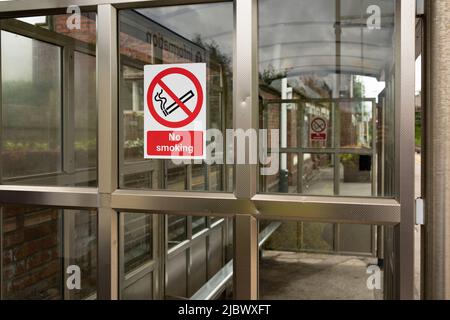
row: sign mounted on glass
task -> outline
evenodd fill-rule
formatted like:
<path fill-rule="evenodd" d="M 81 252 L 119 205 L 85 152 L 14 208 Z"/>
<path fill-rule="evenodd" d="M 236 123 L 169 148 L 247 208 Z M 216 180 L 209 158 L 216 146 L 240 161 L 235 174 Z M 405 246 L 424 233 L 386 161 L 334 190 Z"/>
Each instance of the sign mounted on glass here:
<path fill-rule="evenodd" d="M 327 132 L 328 124 L 326 119 L 322 117 L 315 117 L 311 119 L 310 124 L 310 140 L 313 141 L 327 141 Z"/>
<path fill-rule="evenodd" d="M 188 64 L 146 65 L 144 69 L 144 99 L 145 103 L 144 114 L 144 154 L 146 159 L 206 159 L 206 63 L 190 63 Z"/>

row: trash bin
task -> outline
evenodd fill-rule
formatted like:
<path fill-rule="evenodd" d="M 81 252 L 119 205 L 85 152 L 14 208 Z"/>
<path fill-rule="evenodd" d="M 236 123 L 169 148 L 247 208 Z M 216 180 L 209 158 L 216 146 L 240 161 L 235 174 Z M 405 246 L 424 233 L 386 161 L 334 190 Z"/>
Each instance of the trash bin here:
<path fill-rule="evenodd" d="M 289 191 L 289 174 L 287 170 L 280 170 L 279 177 L 279 192 L 282 193 L 288 193 Z"/>

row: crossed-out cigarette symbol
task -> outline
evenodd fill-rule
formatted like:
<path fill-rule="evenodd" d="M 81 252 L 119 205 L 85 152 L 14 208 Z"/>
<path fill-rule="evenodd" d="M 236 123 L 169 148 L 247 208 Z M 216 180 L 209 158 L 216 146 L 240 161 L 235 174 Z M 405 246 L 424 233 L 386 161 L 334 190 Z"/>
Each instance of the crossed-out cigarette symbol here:
<path fill-rule="evenodd" d="M 193 73 L 186 69 L 179 67 L 170 67 L 159 72 L 151 81 L 147 91 L 147 104 L 150 115 L 153 119 L 161 125 L 168 128 L 180 128 L 188 125 L 194 121 L 200 113 L 204 105 L 204 90 L 201 83 Z M 166 80 L 164 78 L 173 75 L 177 75 L 177 77 Z M 191 102 L 191 107 L 186 105 L 187 102 Z M 171 117 L 174 113 L 178 113 L 176 117 Z"/>
<path fill-rule="evenodd" d="M 160 108 L 164 115 L 166 117 L 176 110 L 181 107 L 181 104 L 178 104 L 176 100 L 168 106 L 166 106 L 167 102 L 166 98 L 161 96 L 164 91 L 162 88 L 161 91 L 156 93 L 155 97 L 154 98 L 155 101 L 160 103 Z M 195 95 L 192 90 L 189 90 L 189 91 L 177 99 L 183 104 L 184 104 L 193 98 Z"/>
<path fill-rule="evenodd" d="M 314 118 L 312 122 L 311 123 L 311 128 L 314 132 L 319 133 L 324 132 L 326 129 L 327 125 L 324 119 L 320 118 Z"/>

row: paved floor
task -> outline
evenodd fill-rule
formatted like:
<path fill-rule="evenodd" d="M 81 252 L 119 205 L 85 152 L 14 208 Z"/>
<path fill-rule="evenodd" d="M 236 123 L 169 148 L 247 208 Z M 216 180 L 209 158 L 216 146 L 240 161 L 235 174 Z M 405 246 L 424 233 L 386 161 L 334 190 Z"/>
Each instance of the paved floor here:
<path fill-rule="evenodd" d="M 261 299 L 312 300 L 371 300 L 382 299 L 382 290 L 368 290 L 367 285 L 368 274 L 366 274 L 367 266 L 376 263 L 376 259 L 349 256 L 273 251 L 264 251 L 260 263 L 260 295 Z"/>

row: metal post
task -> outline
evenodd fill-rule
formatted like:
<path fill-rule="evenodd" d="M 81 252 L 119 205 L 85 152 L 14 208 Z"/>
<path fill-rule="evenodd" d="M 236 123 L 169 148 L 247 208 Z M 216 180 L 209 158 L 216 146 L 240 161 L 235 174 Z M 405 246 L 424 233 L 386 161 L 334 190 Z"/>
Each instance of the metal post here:
<path fill-rule="evenodd" d="M 397 198 L 401 205 L 401 223 L 396 228 L 396 237 L 398 241 L 395 249 L 399 254 L 396 262 L 397 282 L 398 289 L 397 294 L 400 299 L 413 299 L 414 295 L 414 229 L 415 225 L 414 214 L 414 156 L 415 150 L 414 133 L 415 115 L 414 111 L 415 101 L 414 97 L 415 87 L 415 7 L 415 1 L 407 0 L 398 0 L 396 11 L 396 23 L 395 78 L 395 100 L 396 110 L 395 121 L 396 139 L 395 143 L 396 165 L 396 184 Z"/>
<path fill-rule="evenodd" d="M 235 26 L 234 83 L 233 123 L 235 129 L 241 129 L 245 130 L 258 128 L 258 90 L 257 47 L 257 0 L 237 0 L 235 4 Z M 252 215 L 236 215 L 234 226 L 234 285 L 235 299 L 257 299 L 258 265 L 257 226 L 257 220 Z M 256 164 L 237 164 L 235 178 L 235 194 L 238 199 L 251 199 L 256 193 L 258 177 Z M 246 150 L 246 158 L 250 160 L 250 146 Z"/>
<path fill-rule="evenodd" d="M 253 216 L 247 215 L 236 215 L 234 227 L 234 255 L 235 259 L 234 268 L 234 283 L 235 299 L 240 300 L 256 300 L 258 296 L 258 235 L 257 220 Z"/>
<path fill-rule="evenodd" d="M 256 60 L 257 54 L 257 0 L 241 0 L 235 2 L 235 38 L 234 87 L 233 119 L 234 125 L 234 129 L 241 129 L 245 130 L 258 128 L 258 73 Z M 256 194 L 257 171 L 257 164 L 236 164 L 235 189 L 235 194 L 237 198 L 250 199 Z M 250 159 L 250 148 L 246 148 L 246 158 Z"/>
<path fill-rule="evenodd" d="M 449 27 L 450 15 L 450 2 L 446 0 L 427 1 L 426 15 L 427 25 L 427 38 L 426 69 L 427 85 L 425 92 L 427 96 L 426 113 L 426 146 L 425 150 L 426 160 L 426 209 L 425 244 L 424 252 L 425 256 L 425 286 L 424 291 L 425 299 L 450 299 L 450 212 L 448 208 L 450 204 L 450 191 L 449 187 L 450 175 L 450 165 L 448 161 L 450 157 L 450 131 L 449 127 L 450 107 L 450 31 Z"/>
<path fill-rule="evenodd" d="M 111 193 L 118 188 L 118 137 L 117 133 L 118 125 L 118 112 L 117 85 L 118 81 L 117 64 L 117 13 L 115 8 L 108 4 L 98 6 L 97 75 L 98 106 L 99 111 L 98 122 L 99 126 L 98 147 L 98 168 L 100 201 L 98 215 L 98 299 L 118 299 L 118 213 L 111 208 Z"/>

